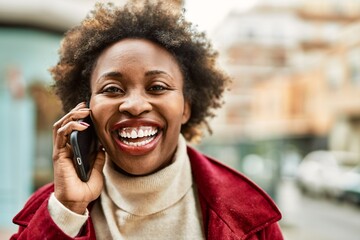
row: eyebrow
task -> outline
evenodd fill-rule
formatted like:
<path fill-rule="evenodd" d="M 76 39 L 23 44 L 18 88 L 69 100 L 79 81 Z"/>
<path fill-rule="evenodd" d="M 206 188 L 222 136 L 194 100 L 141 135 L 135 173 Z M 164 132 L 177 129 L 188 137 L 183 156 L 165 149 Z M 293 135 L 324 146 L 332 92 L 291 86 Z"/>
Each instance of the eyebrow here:
<path fill-rule="evenodd" d="M 145 75 L 146 76 L 161 75 L 159 74 L 165 75 L 169 78 L 173 80 L 174 80 L 174 77 L 168 73 L 164 71 L 160 70 L 153 70 L 146 72 Z"/>
<path fill-rule="evenodd" d="M 123 78 L 123 74 L 120 72 L 114 71 L 110 71 L 112 72 L 107 72 L 100 76 L 100 78 L 98 80 L 106 78 L 114 78 L 119 79 Z M 161 70 L 150 70 L 152 71 L 147 71 L 145 74 L 145 76 L 150 76 L 162 74 L 166 75 L 171 78 L 174 78 L 166 72 Z"/>
<path fill-rule="evenodd" d="M 171 77 L 167 72 L 159 70 L 151 70 L 153 71 L 149 71 L 145 73 L 145 76 L 149 76 L 161 74 L 169 75 L 167 76 Z"/>
<path fill-rule="evenodd" d="M 124 77 L 123 76 L 120 72 L 114 71 L 110 71 L 112 72 L 107 72 L 102 75 L 101 75 L 99 79 L 111 77 L 120 78 Z"/>

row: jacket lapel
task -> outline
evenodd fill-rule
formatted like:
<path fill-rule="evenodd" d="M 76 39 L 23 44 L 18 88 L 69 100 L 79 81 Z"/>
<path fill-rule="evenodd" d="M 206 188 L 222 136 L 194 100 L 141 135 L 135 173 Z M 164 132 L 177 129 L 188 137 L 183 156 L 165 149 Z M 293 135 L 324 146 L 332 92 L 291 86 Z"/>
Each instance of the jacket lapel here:
<path fill-rule="evenodd" d="M 26 227 L 40 206 L 48 199 L 50 195 L 54 190 L 54 185 L 52 184 L 47 184 L 36 191 L 29 199 L 29 200 L 25 205 L 21 211 L 14 217 L 13 222 L 23 227 Z"/>
<path fill-rule="evenodd" d="M 237 172 L 212 159 L 208 158 L 191 148 L 188 148 L 188 153 L 190 158 L 193 174 L 199 193 L 199 198 L 203 216 L 204 226 L 208 239 L 243 239 L 252 234 L 281 219 L 281 215 L 275 204 L 268 195 L 255 184 L 244 176 Z"/>

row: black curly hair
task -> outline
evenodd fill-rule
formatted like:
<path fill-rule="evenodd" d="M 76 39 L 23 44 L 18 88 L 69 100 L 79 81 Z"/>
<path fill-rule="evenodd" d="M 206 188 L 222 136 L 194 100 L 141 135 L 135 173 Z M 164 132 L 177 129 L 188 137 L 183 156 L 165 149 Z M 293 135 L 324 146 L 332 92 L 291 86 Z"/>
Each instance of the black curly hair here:
<path fill-rule="evenodd" d="M 213 110 L 222 106 L 222 95 L 229 80 L 228 76 L 216 67 L 217 52 L 213 48 L 203 32 L 198 32 L 191 23 L 184 19 L 183 12 L 175 11 L 161 3 L 152 3 L 147 1 L 141 6 L 128 4 L 121 7 L 110 4 L 97 4 L 92 12 L 84 19 L 80 25 L 73 28 L 66 33 L 59 50 L 60 60 L 50 71 L 55 81 L 54 88 L 62 103 L 64 112 L 68 112 L 80 102 L 90 98 L 90 77 L 94 66 L 98 57 L 105 48 L 120 40 L 127 38 L 136 38 L 147 39 L 160 45 L 173 55 L 178 62 L 184 77 L 184 97 L 191 103 L 191 116 L 188 122 L 182 126 L 181 132 L 189 142 L 202 135 L 201 126 L 205 126 L 211 134 L 211 129 L 208 123 L 209 118 L 215 117 Z"/>

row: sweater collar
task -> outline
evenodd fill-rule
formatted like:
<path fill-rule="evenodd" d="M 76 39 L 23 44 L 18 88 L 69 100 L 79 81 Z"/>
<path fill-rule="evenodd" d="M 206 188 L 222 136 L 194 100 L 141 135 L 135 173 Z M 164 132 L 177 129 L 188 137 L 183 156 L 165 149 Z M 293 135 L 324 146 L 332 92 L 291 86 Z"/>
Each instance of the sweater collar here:
<path fill-rule="evenodd" d="M 177 202 L 192 188 L 192 179 L 190 163 L 186 149 L 186 142 L 182 135 L 180 134 L 177 149 L 172 162 L 170 165 L 153 174 L 147 176 L 135 177 L 127 176 L 115 170 L 112 161 L 107 161 L 104 168 L 105 188 L 106 193 L 117 207 L 132 214 L 140 216 L 145 216 L 164 210 Z"/>

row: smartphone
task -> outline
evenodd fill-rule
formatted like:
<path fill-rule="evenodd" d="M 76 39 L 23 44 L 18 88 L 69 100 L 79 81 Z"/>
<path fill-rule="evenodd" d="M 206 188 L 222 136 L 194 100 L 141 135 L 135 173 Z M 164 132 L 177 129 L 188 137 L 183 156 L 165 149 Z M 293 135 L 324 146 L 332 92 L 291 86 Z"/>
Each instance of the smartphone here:
<path fill-rule="evenodd" d="M 84 182 L 88 181 L 95 161 L 98 150 L 98 140 L 94 126 L 89 115 L 89 116 L 78 121 L 83 121 L 91 125 L 86 129 L 82 131 L 73 131 L 70 136 L 70 143 L 72 147 L 74 156 L 73 161 L 78 177 Z"/>

